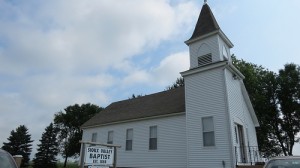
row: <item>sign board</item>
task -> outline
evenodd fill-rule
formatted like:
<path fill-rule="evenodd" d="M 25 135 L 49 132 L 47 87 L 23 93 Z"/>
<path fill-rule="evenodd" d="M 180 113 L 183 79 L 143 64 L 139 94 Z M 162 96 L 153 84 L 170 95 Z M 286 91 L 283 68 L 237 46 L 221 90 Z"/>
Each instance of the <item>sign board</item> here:
<path fill-rule="evenodd" d="M 95 165 L 99 167 L 97 167 L 95 168 L 103 168 L 99 166 L 107 166 L 106 167 L 113 165 L 114 155 L 114 150 L 110 148 L 102 146 L 91 146 L 93 147 L 88 147 L 86 148 L 85 159 L 85 165 L 90 165 L 95 167 L 94 164 Z"/>

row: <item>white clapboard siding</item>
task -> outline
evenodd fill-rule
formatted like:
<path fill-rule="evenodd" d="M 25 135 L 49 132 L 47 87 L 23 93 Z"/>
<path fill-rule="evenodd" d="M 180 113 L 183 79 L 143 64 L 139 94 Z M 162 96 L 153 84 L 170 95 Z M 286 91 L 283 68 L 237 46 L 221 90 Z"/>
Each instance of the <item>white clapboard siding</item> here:
<path fill-rule="evenodd" d="M 232 167 L 231 150 L 229 141 L 230 137 L 226 101 L 224 82 L 224 72 L 223 68 L 217 68 L 187 76 L 185 77 L 186 97 L 186 115 L 187 139 L 188 147 L 187 145 L 188 160 L 187 160 L 189 168 L 223 167 L 223 163 L 225 163 L 225 167 Z M 214 120 L 215 132 L 215 141 L 216 145 L 213 147 L 203 147 L 202 125 L 201 121 L 202 117 L 208 117 L 212 116 Z"/>
<path fill-rule="evenodd" d="M 190 69 L 192 69 L 198 67 L 198 57 L 204 55 L 212 53 L 212 62 L 220 61 L 219 47 L 218 42 L 218 35 L 214 35 L 209 37 L 203 41 L 200 41 L 190 44 L 189 48 L 190 52 Z"/>
<path fill-rule="evenodd" d="M 245 145 L 248 146 L 257 147 L 257 143 L 255 127 L 248 108 L 244 99 L 241 88 L 243 84 L 240 79 L 233 78 L 233 74 L 229 71 L 227 69 L 226 74 L 226 85 L 228 94 L 228 98 L 229 110 L 231 118 L 231 125 L 232 139 L 235 140 L 234 128 L 234 124 L 236 123 L 242 125 L 244 129 Z M 233 142 L 233 145 L 235 145 L 235 142 Z"/>
<path fill-rule="evenodd" d="M 182 168 L 186 167 L 186 138 L 185 129 L 186 131 L 185 122 L 186 120 L 183 112 L 181 115 L 145 120 L 131 122 L 118 124 L 110 125 L 94 128 L 84 129 L 83 134 L 84 140 L 91 140 L 92 133 L 97 132 L 98 136 L 98 142 L 106 143 L 107 139 L 107 131 L 114 131 L 114 135 L 113 140 L 114 144 L 121 145 L 122 147 L 118 149 L 117 163 L 118 167 L 133 167 L 154 168 L 158 168 L 162 167 L 167 168 Z M 149 150 L 149 126 L 157 126 L 158 141 L 158 150 Z M 126 129 L 130 128 L 134 129 L 133 130 L 133 147 L 132 151 L 125 151 L 126 133 Z"/>

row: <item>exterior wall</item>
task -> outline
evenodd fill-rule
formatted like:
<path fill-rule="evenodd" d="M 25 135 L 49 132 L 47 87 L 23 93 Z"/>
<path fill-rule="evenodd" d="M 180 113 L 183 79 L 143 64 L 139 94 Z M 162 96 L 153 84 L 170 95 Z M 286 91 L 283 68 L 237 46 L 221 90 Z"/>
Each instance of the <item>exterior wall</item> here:
<path fill-rule="evenodd" d="M 190 52 L 190 69 L 192 69 L 198 67 L 198 58 L 199 56 L 211 53 L 212 55 L 212 62 L 219 61 L 218 36 L 219 35 L 214 35 L 203 40 L 190 44 L 189 48 Z"/>
<path fill-rule="evenodd" d="M 198 57 L 204 55 L 211 53 L 212 55 L 212 62 L 224 61 L 223 52 L 223 45 L 226 49 L 227 55 L 229 58 L 230 54 L 230 50 L 228 46 L 217 33 L 215 35 L 208 37 L 207 38 L 194 43 L 190 44 L 189 48 L 190 52 L 190 69 L 192 69 L 198 67 Z"/>
<path fill-rule="evenodd" d="M 238 147 L 238 145 L 236 141 L 235 128 L 235 124 L 239 124 L 239 125 L 243 126 L 243 129 L 245 141 L 245 146 L 247 146 L 247 150 L 248 152 L 248 146 L 252 147 L 256 147 L 258 146 L 256 136 L 256 132 L 254 124 L 242 93 L 241 86 L 243 83 L 239 80 L 234 79 L 231 72 L 227 70 L 225 71 L 226 77 L 226 85 L 228 93 L 229 112 L 231 117 L 231 123 L 230 121 L 232 135 L 233 143 L 234 146 Z M 247 157 L 248 161 L 251 159 L 255 159 L 251 156 L 247 151 Z M 239 157 L 239 152 L 237 152 L 237 157 Z M 238 159 L 239 161 L 239 158 L 235 158 Z"/>
<path fill-rule="evenodd" d="M 220 36 L 218 36 L 219 46 L 219 52 L 220 58 L 218 59 L 223 60 L 224 58 L 223 49 L 224 47 L 226 51 L 226 55 L 224 56 L 228 57 L 224 59 L 228 59 L 231 60 L 230 49 L 228 46 L 223 40 Z"/>
<path fill-rule="evenodd" d="M 83 140 L 90 141 L 93 133 L 97 132 L 98 136 L 96 141 L 102 143 L 107 143 L 107 137 L 108 131 L 114 131 L 113 143 L 117 145 L 121 145 L 122 147 L 118 149 L 117 158 L 117 167 L 132 167 L 155 168 L 161 167 L 168 168 L 181 168 L 186 167 L 186 144 L 185 123 L 186 119 L 184 114 L 179 115 L 161 118 L 137 121 L 117 124 L 105 126 L 95 128 L 83 129 Z M 149 150 L 149 126 L 157 126 L 157 150 Z M 132 151 L 125 151 L 126 137 L 126 130 L 132 128 L 133 130 L 133 144 Z"/>
<path fill-rule="evenodd" d="M 224 82 L 224 72 L 223 68 L 218 68 L 194 74 L 184 77 L 185 81 L 186 111 L 186 120 L 187 142 L 187 149 L 188 159 L 187 157 L 188 168 L 196 168 L 221 167 L 226 168 L 233 167 L 230 143 L 230 134 L 228 122 L 228 118 L 226 100 Z M 215 146 L 211 147 L 204 147 L 203 144 L 202 121 L 202 117 L 209 117 L 212 116 L 214 121 L 215 139 Z"/>

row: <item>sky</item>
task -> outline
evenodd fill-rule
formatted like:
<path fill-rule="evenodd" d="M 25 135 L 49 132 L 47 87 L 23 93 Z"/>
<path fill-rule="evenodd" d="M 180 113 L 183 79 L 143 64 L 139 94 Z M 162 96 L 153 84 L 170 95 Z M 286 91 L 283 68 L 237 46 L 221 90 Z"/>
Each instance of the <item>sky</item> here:
<path fill-rule="evenodd" d="M 203 3 L 202 0 L 69 0 L 62 1 L 58 0 L 45 1 L 35 0 L 20 1 L 16 0 L 0 0 L 0 146 L 7 141 L 11 131 L 16 129 L 20 125 L 26 125 L 34 141 L 33 146 L 33 154 L 36 150 L 36 145 L 45 129 L 53 120 L 55 113 L 62 111 L 68 106 L 76 104 L 90 103 L 105 107 L 112 102 L 127 99 L 133 94 L 149 94 L 165 90 L 170 85 L 181 75 L 178 73 L 189 69 L 189 58 L 188 47 L 183 42 L 191 37 Z M 237 0 L 207 0 L 220 27 L 234 45 L 231 51 L 237 58 L 260 65 L 277 73 L 286 63 L 292 63 L 300 64 L 300 52 L 299 47 L 300 31 L 300 0 L 285 1 L 281 0 L 264 1 L 258 0 L 245 1 Z M 294 153 L 300 155 L 300 145 L 296 145 Z"/>

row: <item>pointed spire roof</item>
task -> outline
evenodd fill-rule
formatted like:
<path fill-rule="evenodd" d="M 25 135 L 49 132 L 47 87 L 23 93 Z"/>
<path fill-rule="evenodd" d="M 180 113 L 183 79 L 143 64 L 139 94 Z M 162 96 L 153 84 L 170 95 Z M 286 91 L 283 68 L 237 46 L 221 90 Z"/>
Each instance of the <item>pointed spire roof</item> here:
<path fill-rule="evenodd" d="M 191 37 L 188 41 L 199 37 L 201 36 L 209 33 L 220 29 L 220 28 L 210 8 L 206 2 L 205 2 L 202 7 L 198 20 L 193 33 Z"/>

